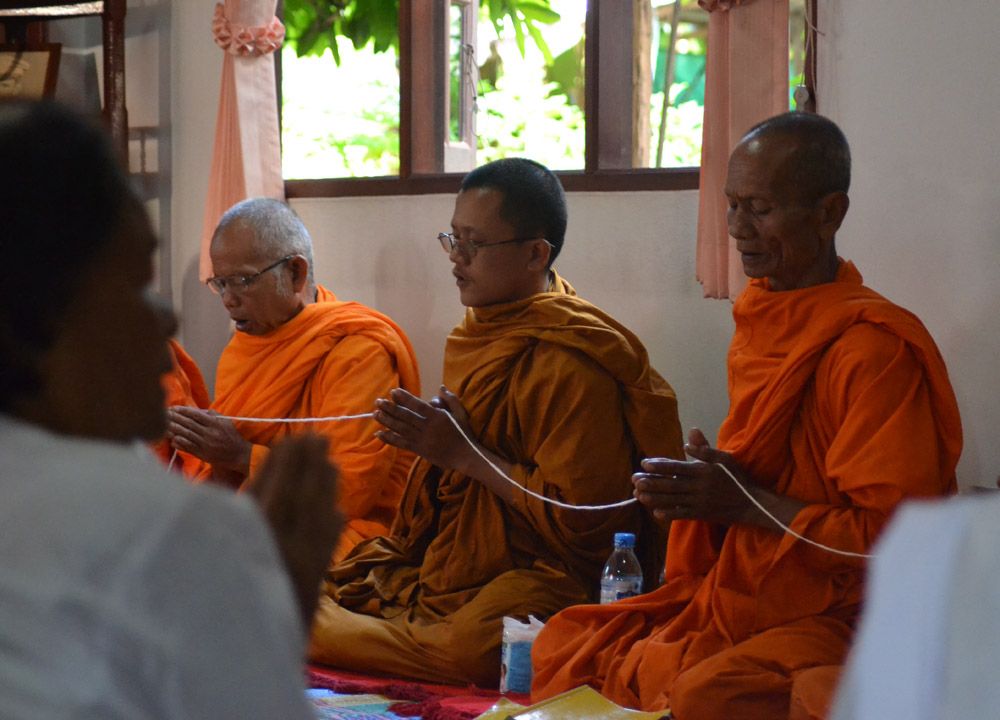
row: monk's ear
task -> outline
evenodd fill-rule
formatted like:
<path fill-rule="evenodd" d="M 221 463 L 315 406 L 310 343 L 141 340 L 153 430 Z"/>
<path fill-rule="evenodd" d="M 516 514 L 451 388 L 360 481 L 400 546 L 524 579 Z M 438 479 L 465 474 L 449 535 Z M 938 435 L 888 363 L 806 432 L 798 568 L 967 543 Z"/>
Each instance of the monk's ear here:
<path fill-rule="evenodd" d="M 551 255 L 552 247 L 548 242 L 542 239 L 538 239 L 531 242 L 531 254 L 529 259 L 528 268 L 530 271 L 537 272 L 547 271 L 549 266 L 549 259 Z"/>
<path fill-rule="evenodd" d="M 832 239 L 840 227 L 847 213 L 849 206 L 849 198 L 846 192 L 838 191 L 827 194 L 819 201 L 819 209 L 820 213 L 819 224 L 821 235 Z"/>
<path fill-rule="evenodd" d="M 308 273 L 309 267 L 308 262 L 302 255 L 294 255 L 288 262 L 288 266 L 291 271 L 292 277 L 292 288 L 295 293 L 303 292 L 308 282 Z"/>

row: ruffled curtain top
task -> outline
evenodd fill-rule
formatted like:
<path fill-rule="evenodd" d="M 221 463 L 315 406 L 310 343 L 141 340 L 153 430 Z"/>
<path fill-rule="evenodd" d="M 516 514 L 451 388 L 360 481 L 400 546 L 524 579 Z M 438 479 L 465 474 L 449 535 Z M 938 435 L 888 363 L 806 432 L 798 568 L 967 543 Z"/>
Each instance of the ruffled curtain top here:
<path fill-rule="evenodd" d="M 273 16 L 267 24 L 255 27 L 233 27 L 225 14 L 223 3 L 216 3 L 214 12 L 212 27 L 215 43 L 228 53 L 242 57 L 263 55 L 273 52 L 282 46 L 285 36 L 285 27 L 277 17 Z"/>

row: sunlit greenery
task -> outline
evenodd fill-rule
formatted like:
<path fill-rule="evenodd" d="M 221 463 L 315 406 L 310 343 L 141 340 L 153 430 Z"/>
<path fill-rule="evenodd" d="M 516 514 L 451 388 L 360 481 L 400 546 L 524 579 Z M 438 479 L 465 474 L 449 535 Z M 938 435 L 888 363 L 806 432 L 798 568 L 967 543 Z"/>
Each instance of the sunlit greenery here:
<path fill-rule="evenodd" d="M 338 40 L 346 37 L 356 50 L 362 50 L 370 46 L 375 52 L 398 51 L 398 26 L 399 0 L 284 0 L 284 19 L 287 37 L 286 44 L 295 50 L 297 56 L 319 56 L 329 50 L 336 63 L 340 64 L 344 47 Z M 550 0 L 480 0 L 482 14 L 500 35 L 505 21 L 509 21 L 515 34 L 517 46 L 523 54 L 529 36 L 549 59 L 550 55 L 545 38 L 539 26 L 557 21 L 560 15 L 551 8 Z"/>
<path fill-rule="evenodd" d="M 399 173 L 398 0 L 285 0 L 285 17 L 289 40 L 283 52 L 283 146 L 285 178 L 382 176 Z M 476 163 L 511 156 L 529 156 L 555 169 L 583 169 L 585 148 L 583 23 L 587 0 L 481 0 L 478 38 L 475 129 L 477 140 Z M 703 90 L 704 40 L 689 35 L 677 45 L 687 55 L 677 56 L 663 154 L 663 166 L 689 166 L 699 164 Z M 663 97 L 663 62 L 668 29 L 656 24 L 652 66 L 654 76 L 649 108 L 652 139 L 648 166 L 655 166 Z M 457 79 L 453 75 L 452 98 L 457 98 Z M 453 104 L 452 133 L 457 129 Z"/>
<path fill-rule="evenodd" d="M 358 52 L 352 50 L 348 39 L 340 38 L 338 42 L 342 52 L 340 70 L 334 66 L 329 52 L 323 56 L 298 58 L 290 48 L 283 49 L 283 98 L 282 109 L 283 175 L 288 178 L 354 177 L 396 175 L 399 170 L 399 95 L 395 51 L 375 53 L 371 44 Z"/>

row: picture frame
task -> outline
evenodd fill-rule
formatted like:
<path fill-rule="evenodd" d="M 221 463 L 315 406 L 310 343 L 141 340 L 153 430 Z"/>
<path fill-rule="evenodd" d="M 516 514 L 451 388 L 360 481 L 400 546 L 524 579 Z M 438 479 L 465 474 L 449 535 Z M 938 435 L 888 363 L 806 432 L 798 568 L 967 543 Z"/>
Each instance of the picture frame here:
<path fill-rule="evenodd" d="M 61 51 L 61 44 L 50 43 L 34 46 L 12 45 L 0 45 L 0 99 L 20 98 L 37 99 L 53 97 L 55 92 Z"/>

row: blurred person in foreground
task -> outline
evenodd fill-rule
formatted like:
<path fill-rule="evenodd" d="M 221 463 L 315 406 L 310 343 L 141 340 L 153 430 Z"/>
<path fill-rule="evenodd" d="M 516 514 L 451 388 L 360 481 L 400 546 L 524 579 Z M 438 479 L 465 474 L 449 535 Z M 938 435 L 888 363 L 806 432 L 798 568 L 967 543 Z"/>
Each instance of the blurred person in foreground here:
<path fill-rule="evenodd" d="M 325 441 L 310 437 L 278 447 L 253 484 L 253 500 L 209 487 L 194 487 L 167 473 L 144 443 L 163 435 L 166 424 L 161 376 L 172 367 L 166 343 L 175 319 L 149 290 L 156 242 L 140 200 L 132 191 L 103 131 L 53 103 L 0 103 L 0 161 L 9 171 L 0 178 L 0 459 L 0 703 L 5 718 L 311 718 L 302 683 L 304 630 L 312 618 L 318 584 L 342 522 L 333 512 L 336 471 L 327 463 Z"/>

